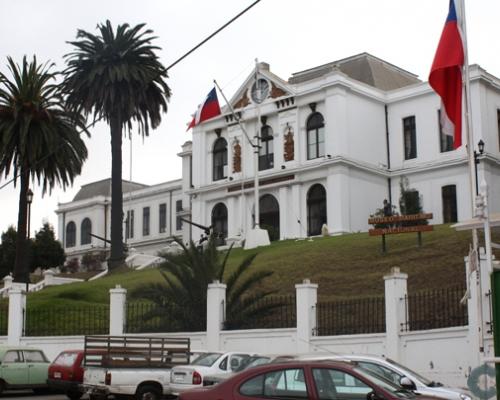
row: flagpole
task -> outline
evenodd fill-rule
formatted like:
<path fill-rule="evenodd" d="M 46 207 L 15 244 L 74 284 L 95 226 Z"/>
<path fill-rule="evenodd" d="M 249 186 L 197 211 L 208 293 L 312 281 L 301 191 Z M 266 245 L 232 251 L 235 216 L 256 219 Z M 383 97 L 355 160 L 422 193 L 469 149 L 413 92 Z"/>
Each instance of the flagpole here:
<path fill-rule="evenodd" d="M 260 221 L 260 214 L 259 193 L 258 166 L 260 146 L 260 136 L 261 116 L 260 105 L 257 101 L 257 110 L 256 133 L 254 137 L 255 142 L 253 147 L 254 151 L 254 184 L 255 212 L 254 223 L 255 221 L 254 229 L 259 229 Z M 255 83 L 258 88 L 259 82 L 259 66 L 258 61 L 259 60 L 255 59 Z"/>
<path fill-rule="evenodd" d="M 466 146 L 468 161 L 469 171 L 470 191 L 472 218 L 476 215 L 476 194 L 477 181 L 475 160 L 474 153 L 474 140 L 471 109 L 470 80 L 468 51 L 466 21 L 465 14 L 465 0 L 459 0 L 460 4 L 460 29 L 462 37 L 464 52 L 464 57 L 463 80 L 465 96 L 464 106 L 466 137 Z M 477 228 L 472 228 L 472 234 L 473 248 L 477 251 L 471 255 L 477 256 L 477 263 L 478 267 L 476 271 L 478 279 L 476 280 L 478 287 L 478 313 L 479 333 L 479 353 L 484 357 L 485 354 L 484 343 L 483 299 L 483 291 L 481 265 L 481 261 Z M 473 262 L 469 259 L 469 266 Z"/>

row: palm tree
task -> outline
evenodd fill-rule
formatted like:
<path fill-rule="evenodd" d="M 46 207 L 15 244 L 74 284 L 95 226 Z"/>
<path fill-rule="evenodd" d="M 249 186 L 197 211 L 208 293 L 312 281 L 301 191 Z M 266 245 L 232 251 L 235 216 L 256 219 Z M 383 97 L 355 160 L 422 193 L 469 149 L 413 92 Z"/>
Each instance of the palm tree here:
<path fill-rule="evenodd" d="M 207 288 L 209 284 L 217 280 L 226 283 L 226 326 L 235 327 L 242 322 L 256 315 L 264 315 L 282 304 L 276 303 L 272 304 L 256 302 L 256 298 L 263 298 L 276 292 L 272 290 L 265 290 L 260 287 L 262 281 L 274 273 L 270 271 L 262 270 L 249 272 L 249 269 L 257 254 L 251 254 L 244 259 L 225 280 L 227 261 L 232 248 L 225 252 L 217 250 L 217 241 L 215 235 L 211 235 L 206 247 L 196 246 L 192 241 L 188 247 L 179 240 L 175 240 L 182 248 L 182 252 L 178 254 L 161 254 L 167 260 L 159 267 L 164 281 L 145 285 L 135 289 L 132 293 L 132 298 L 148 300 L 155 306 L 145 319 L 159 318 L 169 324 L 169 328 L 180 330 L 201 331 L 205 330 L 207 303 Z"/>
<path fill-rule="evenodd" d="M 93 114 L 94 121 L 102 118 L 110 125 L 111 141 L 112 175 L 111 234 L 111 252 L 108 264 L 110 270 L 124 264 L 123 228 L 122 159 L 122 132 L 125 127 L 131 132 L 133 121 L 137 126 L 139 134 L 148 137 L 150 126 L 154 129 L 161 123 L 161 113 L 167 111 L 167 102 L 170 97 L 170 90 L 165 81 L 167 72 L 155 53 L 159 48 L 150 44 L 155 37 L 151 36 L 152 30 L 142 30 L 144 23 L 131 28 L 128 24 L 118 25 L 115 33 L 109 20 L 98 26 L 99 35 L 94 35 L 82 30 L 77 31 L 77 41 L 69 42 L 75 47 L 74 51 L 66 55 L 67 65 L 63 87 L 73 111 L 81 111 L 86 115 Z"/>
<path fill-rule="evenodd" d="M 71 112 L 66 108 L 57 86 L 51 82 L 56 79 L 56 74 L 50 72 L 52 65 L 38 65 L 35 56 L 29 64 L 25 56 L 21 67 L 9 57 L 8 64 L 13 80 L 0 72 L 0 174 L 8 177 L 12 170 L 15 186 L 19 179 L 20 186 L 19 207 L 17 230 L 16 253 L 14 269 L 14 281 L 29 283 L 29 269 L 26 258 L 27 196 L 30 182 L 30 178 L 42 185 L 43 195 L 57 184 L 61 184 L 63 188 L 73 183 L 74 177 L 80 174 L 83 163 L 87 157 L 87 150 L 84 142 L 80 136 L 79 130 L 87 132 L 84 119 L 79 114 Z"/>

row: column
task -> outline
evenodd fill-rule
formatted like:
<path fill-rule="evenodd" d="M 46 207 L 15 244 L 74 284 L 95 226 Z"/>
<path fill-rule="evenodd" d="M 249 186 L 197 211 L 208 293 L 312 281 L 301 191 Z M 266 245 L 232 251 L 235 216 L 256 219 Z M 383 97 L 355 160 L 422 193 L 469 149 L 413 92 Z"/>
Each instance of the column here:
<path fill-rule="evenodd" d="M 221 350 L 220 341 L 220 334 L 223 329 L 223 325 L 225 320 L 226 298 L 226 285 L 217 281 L 215 281 L 208 285 L 207 296 L 207 319 L 206 323 L 207 327 L 207 351 L 217 351 Z"/>
<path fill-rule="evenodd" d="M 309 353 L 311 350 L 310 342 L 313 335 L 313 331 L 316 327 L 316 314 L 317 294 L 318 284 L 312 284 L 309 279 L 305 279 L 302 284 L 295 285 L 296 291 L 296 307 L 297 329 L 297 353 Z"/>
<path fill-rule="evenodd" d="M 110 295 L 110 318 L 109 335 L 123 335 L 124 331 L 125 322 L 126 314 L 126 298 L 127 290 L 119 285 L 115 285 L 117 286 L 109 291 Z"/>
<path fill-rule="evenodd" d="M 350 206 L 349 197 L 350 193 L 349 180 L 349 168 L 342 166 L 337 166 L 335 167 L 329 168 L 328 172 L 326 189 L 327 193 L 327 224 L 330 234 L 336 234 L 350 232 Z"/>
<path fill-rule="evenodd" d="M 8 340 L 7 338 L 8 345 L 20 345 L 20 339 L 23 334 L 23 328 L 25 319 L 26 301 L 26 294 L 22 289 L 14 287 L 10 289 L 9 293 L 8 336 Z"/>
<path fill-rule="evenodd" d="M 293 219 L 289 209 L 288 194 L 288 188 L 287 186 L 279 188 L 278 202 L 279 200 L 280 224 L 280 240 L 286 239 L 291 237 L 288 226 L 288 221 L 293 221 Z"/>
<path fill-rule="evenodd" d="M 386 326 L 386 356 L 400 362 L 400 335 L 402 323 L 406 322 L 407 310 L 406 302 L 403 300 L 407 294 L 407 283 L 408 275 L 405 273 L 401 273 L 399 267 L 394 267 L 388 275 L 384 276 L 385 286 L 385 304 Z"/>

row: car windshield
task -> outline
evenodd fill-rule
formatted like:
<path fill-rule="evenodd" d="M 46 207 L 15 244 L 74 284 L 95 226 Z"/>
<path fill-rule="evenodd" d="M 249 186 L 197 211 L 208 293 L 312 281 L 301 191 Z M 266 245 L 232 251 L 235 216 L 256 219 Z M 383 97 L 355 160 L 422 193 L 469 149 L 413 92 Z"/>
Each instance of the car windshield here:
<path fill-rule="evenodd" d="M 268 357 L 263 357 L 259 356 L 257 357 L 249 357 L 245 359 L 242 360 L 240 366 L 233 372 L 239 372 L 257 366 L 266 364 L 270 362 L 270 358 Z"/>
<path fill-rule="evenodd" d="M 77 353 L 62 353 L 55 359 L 54 363 L 55 365 L 66 366 L 72 366 L 74 363 L 77 357 Z"/>
<path fill-rule="evenodd" d="M 205 366 L 209 367 L 213 365 L 220 357 L 223 354 L 219 353 L 207 353 L 201 355 L 193 361 L 190 365 Z"/>
<path fill-rule="evenodd" d="M 394 365 L 402 370 L 415 377 L 425 385 L 428 386 L 435 386 L 434 382 L 422 376 L 414 371 L 409 369 L 409 368 L 398 363 L 392 360 L 387 358 L 386 360 L 390 363 Z"/>
<path fill-rule="evenodd" d="M 353 369 L 361 375 L 371 382 L 389 392 L 395 396 L 405 399 L 414 399 L 415 395 L 413 392 L 406 390 L 383 378 L 379 375 L 368 370 L 358 367 Z"/>

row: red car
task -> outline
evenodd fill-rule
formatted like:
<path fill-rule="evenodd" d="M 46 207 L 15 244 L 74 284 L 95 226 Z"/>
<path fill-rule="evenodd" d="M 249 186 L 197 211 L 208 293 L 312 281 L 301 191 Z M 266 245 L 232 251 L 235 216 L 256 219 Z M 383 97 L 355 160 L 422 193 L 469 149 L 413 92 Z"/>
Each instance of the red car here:
<path fill-rule="evenodd" d="M 60 353 L 48 368 L 48 378 L 47 383 L 51 389 L 64 392 L 71 400 L 79 400 L 84 393 L 80 387 L 83 381 L 83 375 L 84 371 L 82 365 L 84 352 L 81 350 L 68 350 Z"/>
<path fill-rule="evenodd" d="M 180 394 L 179 400 L 233 400 L 286 399 L 333 400 L 388 400 L 415 399 L 415 394 L 349 363 L 326 361 L 295 361 L 275 364 L 269 364 L 249 369 L 242 372 L 217 385 L 188 391 Z M 435 400 L 435 398 L 423 396 L 419 396 L 417 400 Z"/>

